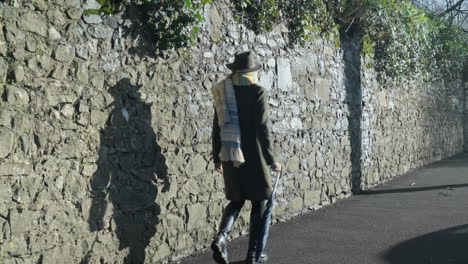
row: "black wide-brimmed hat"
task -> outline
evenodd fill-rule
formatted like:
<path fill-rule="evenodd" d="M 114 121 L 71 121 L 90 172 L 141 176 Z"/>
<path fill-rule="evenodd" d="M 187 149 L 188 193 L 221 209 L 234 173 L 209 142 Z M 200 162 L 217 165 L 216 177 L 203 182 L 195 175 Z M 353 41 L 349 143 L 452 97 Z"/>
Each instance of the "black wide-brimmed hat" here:
<path fill-rule="evenodd" d="M 238 72 L 251 72 L 259 70 L 261 67 L 260 63 L 258 62 L 257 57 L 252 51 L 246 51 L 242 52 L 238 52 L 235 54 L 235 58 L 233 63 L 230 63 L 226 65 L 230 70 Z"/>

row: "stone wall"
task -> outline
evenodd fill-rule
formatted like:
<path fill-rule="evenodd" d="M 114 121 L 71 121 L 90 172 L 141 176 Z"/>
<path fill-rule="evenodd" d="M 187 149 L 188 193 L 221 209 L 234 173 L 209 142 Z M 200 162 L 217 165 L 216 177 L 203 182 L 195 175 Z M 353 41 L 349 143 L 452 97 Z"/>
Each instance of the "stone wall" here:
<path fill-rule="evenodd" d="M 210 138 L 213 109 L 209 88 L 229 72 L 225 66 L 237 50 L 254 49 L 262 60 L 261 82 L 268 90 L 276 152 L 286 171 L 278 189 L 278 202 L 275 212 L 276 220 L 283 220 L 350 196 L 352 189 L 364 189 L 423 165 L 462 151 L 463 137 L 461 84 L 408 82 L 396 87 L 380 87 L 374 70 L 365 67 L 373 58 L 360 58 L 358 41 L 352 35 L 334 39 L 314 39 L 304 48 L 290 48 L 287 29 L 279 25 L 272 33 L 258 35 L 234 21 L 226 1 L 217 1 L 205 10 L 206 21 L 195 48 L 177 55 L 155 56 L 138 7 L 130 7 L 122 14 L 114 16 L 83 15 L 83 9 L 97 4 L 91 0 L 31 1 L 17 1 L 17 7 L 0 4 L 0 257 L 1 263 L 125 263 L 159 263 L 172 262 L 209 245 L 225 205 L 222 177 L 212 171 Z M 245 209 L 236 223 L 232 236 L 246 233 L 248 220 Z"/>

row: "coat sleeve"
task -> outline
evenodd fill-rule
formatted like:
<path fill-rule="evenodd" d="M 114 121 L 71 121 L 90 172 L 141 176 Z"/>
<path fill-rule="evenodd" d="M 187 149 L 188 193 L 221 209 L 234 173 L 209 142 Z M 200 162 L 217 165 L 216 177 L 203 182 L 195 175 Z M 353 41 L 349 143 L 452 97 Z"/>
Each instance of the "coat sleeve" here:
<path fill-rule="evenodd" d="M 255 109 L 255 119 L 257 136 L 260 143 L 263 155 L 267 164 L 267 165 L 271 165 L 275 162 L 274 153 L 272 147 L 272 141 L 268 124 L 269 120 L 269 112 L 267 98 L 267 94 L 264 88 L 260 87 L 259 91 L 257 95 Z"/>
<path fill-rule="evenodd" d="M 212 152 L 213 160 L 216 164 L 217 163 L 221 162 L 219 156 L 221 149 L 221 143 L 220 128 L 218 124 L 218 119 L 216 111 L 216 108 L 215 111 L 213 120 L 212 137 Z"/>

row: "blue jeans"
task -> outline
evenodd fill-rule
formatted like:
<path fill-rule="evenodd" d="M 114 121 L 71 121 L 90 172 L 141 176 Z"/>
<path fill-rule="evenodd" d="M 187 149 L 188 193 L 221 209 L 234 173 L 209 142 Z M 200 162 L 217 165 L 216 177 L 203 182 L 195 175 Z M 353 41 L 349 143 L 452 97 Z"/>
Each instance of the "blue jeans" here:
<path fill-rule="evenodd" d="M 249 241 L 247 255 L 247 259 L 251 258 L 255 258 L 256 247 L 258 243 L 258 231 L 261 219 L 265 210 L 266 200 L 259 201 L 251 201 L 252 207 L 250 214 L 250 220 Z M 222 218 L 220 227 L 219 234 L 226 237 L 231 230 L 233 225 L 241 210 L 245 203 L 245 201 L 231 201 L 226 207 Z"/>

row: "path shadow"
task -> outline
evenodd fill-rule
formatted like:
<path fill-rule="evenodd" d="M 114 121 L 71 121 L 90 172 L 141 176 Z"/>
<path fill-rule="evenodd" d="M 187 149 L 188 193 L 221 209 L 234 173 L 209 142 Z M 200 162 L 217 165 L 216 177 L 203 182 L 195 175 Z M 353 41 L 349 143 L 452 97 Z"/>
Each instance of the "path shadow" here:
<path fill-rule="evenodd" d="M 108 91 L 114 99 L 113 108 L 104 128 L 100 132 L 100 143 L 99 158 L 97 162 L 98 168 L 90 182 L 93 200 L 90 209 L 88 223 L 91 231 L 106 231 L 115 232 L 120 243 L 119 250 L 128 249 L 128 254 L 124 260 L 124 264 L 135 264 L 144 263 L 145 257 L 145 250 L 156 230 L 156 226 L 159 221 L 160 207 L 155 202 L 158 193 L 156 184 L 163 184 L 163 190 L 167 190 L 169 186 L 167 171 L 166 160 L 162 153 L 155 134 L 151 126 L 151 104 L 144 102 L 142 95 L 139 91 L 140 87 L 133 86 L 126 77 L 120 81 Z M 95 241 L 82 263 L 93 263 L 92 259 Z"/>
<path fill-rule="evenodd" d="M 465 153 L 461 153 L 457 155 L 438 161 L 435 162 L 430 164 L 425 167 L 426 169 L 435 168 L 461 168 L 468 169 L 468 154 L 466 151 Z"/>
<path fill-rule="evenodd" d="M 358 25 L 353 25 L 345 31 L 341 29 L 340 36 L 341 46 L 343 49 L 343 54 L 345 81 L 346 97 L 345 102 L 347 105 L 349 110 L 348 123 L 348 130 L 351 148 L 351 156 L 350 156 L 352 167 L 351 175 L 352 187 L 352 193 L 358 193 L 361 191 L 362 177 L 362 169 L 361 165 L 362 151 L 362 131 L 361 127 L 362 111 L 363 102 L 362 97 L 361 77 L 360 76 L 361 70 L 360 43 L 360 38 L 361 38 Z"/>
<path fill-rule="evenodd" d="M 455 184 L 449 185 L 431 186 L 425 187 L 405 188 L 392 189 L 378 190 L 365 190 L 360 192 L 359 194 L 362 195 L 383 194 L 392 193 L 404 193 L 422 191 L 426 191 L 444 189 L 451 189 L 468 187 L 468 183 L 466 184 Z"/>
<path fill-rule="evenodd" d="M 468 252 L 467 248 L 468 242 L 468 225 L 463 225 L 427 234 L 401 243 L 391 248 L 383 254 L 383 258 L 390 264 L 427 264 L 431 263 L 436 264 L 464 264 L 468 263 Z"/>

